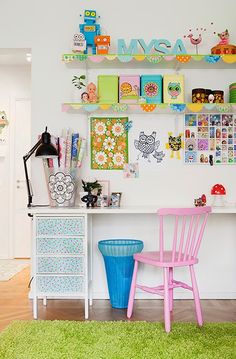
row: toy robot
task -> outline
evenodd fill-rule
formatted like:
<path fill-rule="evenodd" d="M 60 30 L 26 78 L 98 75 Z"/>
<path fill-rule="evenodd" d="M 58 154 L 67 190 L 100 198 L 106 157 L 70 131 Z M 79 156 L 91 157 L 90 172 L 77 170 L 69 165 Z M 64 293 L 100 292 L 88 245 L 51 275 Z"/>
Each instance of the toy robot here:
<path fill-rule="evenodd" d="M 84 34 L 80 33 L 75 33 L 73 37 L 73 41 L 72 52 L 75 53 L 84 53 L 86 50 L 86 42 Z"/>
<path fill-rule="evenodd" d="M 100 25 L 96 23 L 96 11 L 92 10 L 85 10 L 84 13 L 84 24 L 79 24 L 80 32 L 85 35 L 84 36 L 86 41 L 86 49 L 84 53 L 87 54 L 88 52 L 88 47 L 92 47 L 92 54 L 96 54 L 96 46 L 94 40 L 95 36 L 100 35 Z"/>

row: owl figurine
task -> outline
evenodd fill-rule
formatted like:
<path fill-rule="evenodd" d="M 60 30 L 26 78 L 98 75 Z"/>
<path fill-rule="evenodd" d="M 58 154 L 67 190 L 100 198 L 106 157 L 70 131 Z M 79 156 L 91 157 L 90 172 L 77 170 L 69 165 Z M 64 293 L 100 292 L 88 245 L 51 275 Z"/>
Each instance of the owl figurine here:
<path fill-rule="evenodd" d="M 166 148 L 171 150 L 171 158 L 174 158 L 174 153 L 176 153 L 177 159 L 180 159 L 180 152 L 181 148 L 183 148 L 182 136 L 183 134 L 181 133 L 177 136 L 172 136 L 172 132 L 169 132 L 168 135 L 168 143 L 166 144 Z"/>
<path fill-rule="evenodd" d="M 147 161 L 150 162 L 150 156 L 154 151 L 158 149 L 160 143 L 159 139 L 157 142 L 156 139 L 156 133 L 154 130 L 151 135 L 147 135 L 142 131 L 141 133 L 140 131 L 139 139 L 134 141 L 135 148 L 140 151 L 140 152 L 137 157 L 137 161 L 142 153 L 142 157 L 149 160 Z"/>
<path fill-rule="evenodd" d="M 181 86 L 179 82 L 169 82 L 168 87 L 168 92 L 171 97 L 171 99 L 177 99 L 177 98 L 181 92 Z"/>
<path fill-rule="evenodd" d="M 84 53 L 84 52 L 86 49 L 86 42 L 84 34 L 80 33 L 75 33 L 73 37 L 73 41 L 72 50 L 73 53 Z"/>
<path fill-rule="evenodd" d="M 3 129 L 7 124 L 8 126 L 8 122 L 7 117 L 5 111 L 0 111 L 0 133 L 1 133 Z"/>

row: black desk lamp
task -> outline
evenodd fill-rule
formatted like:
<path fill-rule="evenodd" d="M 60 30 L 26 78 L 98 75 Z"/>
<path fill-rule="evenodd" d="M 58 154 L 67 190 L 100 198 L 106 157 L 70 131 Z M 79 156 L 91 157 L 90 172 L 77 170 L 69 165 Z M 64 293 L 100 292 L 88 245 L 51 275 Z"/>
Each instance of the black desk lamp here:
<path fill-rule="evenodd" d="M 40 139 L 25 156 L 23 156 L 24 167 L 25 173 L 26 181 L 28 196 L 28 207 L 32 207 L 32 199 L 33 195 L 32 188 L 29 178 L 28 174 L 27 165 L 26 163 L 28 160 L 33 154 L 36 150 L 35 156 L 43 159 L 48 158 L 56 158 L 58 157 L 58 153 L 56 149 L 51 143 L 51 135 L 47 132 L 47 128 L 46 126 L 45 132 L 43 132 Z"/>

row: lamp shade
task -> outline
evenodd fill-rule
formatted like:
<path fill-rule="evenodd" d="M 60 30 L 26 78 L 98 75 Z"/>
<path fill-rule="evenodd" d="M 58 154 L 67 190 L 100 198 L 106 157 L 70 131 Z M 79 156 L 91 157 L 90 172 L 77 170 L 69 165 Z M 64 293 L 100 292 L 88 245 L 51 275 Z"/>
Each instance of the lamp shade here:
<path fill-rule="evenodd" d="M 212 187 L 211 191 L 211 195 L 226 195 L 226 191 L 224 186 L 221 184 L 216 184 Z"/>
<path fill-rule="evenodd" d="M 41 143 L 37 149 L 35 155 L 36 157 L 47 158 L 51 158 L 58 157 L 58 154 L 56 149 L 51 143 L 51 135 L 47 132 L 47 128 L 43 134 L 42 132 Z"/>

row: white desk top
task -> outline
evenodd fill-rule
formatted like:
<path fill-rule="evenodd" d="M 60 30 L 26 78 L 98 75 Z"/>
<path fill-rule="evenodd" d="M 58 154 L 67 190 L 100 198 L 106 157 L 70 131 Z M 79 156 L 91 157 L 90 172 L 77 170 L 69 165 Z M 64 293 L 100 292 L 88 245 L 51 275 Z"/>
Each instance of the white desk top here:
<path fill-rule="evenodd" d="M 29 208 L 23 210 L 30 214 L 70 214 L 74 215 L 81 214 L 155 214 L 159 208 L 168 207 L 166 206 L 122 206 L 118 208 L 106 207 L 108 208 L 93 208 L 71 207 L 44 207 L 37 206 Z M 212 207 L 212 213 L 219 214 L 236 214 L 236 206 L 226 206 L 224 207 Z"/>

